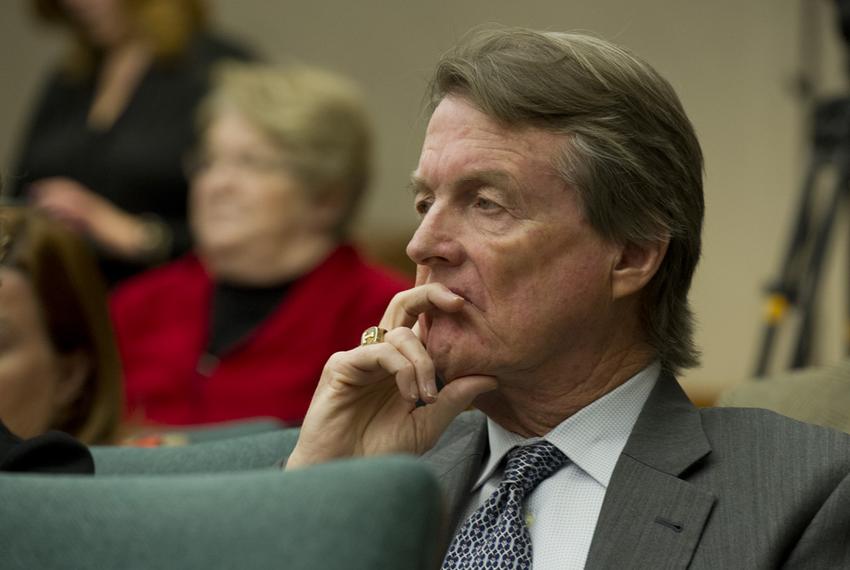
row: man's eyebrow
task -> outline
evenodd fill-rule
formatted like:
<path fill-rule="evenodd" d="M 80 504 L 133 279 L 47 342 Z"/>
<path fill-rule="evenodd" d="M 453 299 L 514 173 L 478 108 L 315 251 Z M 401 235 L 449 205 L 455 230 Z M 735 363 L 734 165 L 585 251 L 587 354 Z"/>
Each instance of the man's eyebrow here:
<path fill-rule="evenodd" d="M 472 172 L 455 181 L 454 186 L 460 188 L 468 187 L 472 185 L 477 186 L 492 186 L 507 191 L 517 190 L 517 184 L 513 177 L 503 171 L 497 170 L 483 170 Z M 408 184 L 408 188 L 414 196 L 431 190 L 430 186 L 422 179 L 413 174 Z"/>
<path fill-rule="evenodd" d="M 460 187 L 475 186 L 492 186 L 498 189 L 509 191 L 515 190 L 517 186 L 514 179 L 510 175 L 503 171 L 497 170 L 482 170 L 473 172 L 463 177 L 456 182 L 456 186 Z"/>
<path fill-rule="evenodd" d="M 408 183 L 408 188 L 410 192 L 414 197 L 421 193 L 427 192 L 430 188 L 426 182 L 414 174 L 412 174 Z"/>

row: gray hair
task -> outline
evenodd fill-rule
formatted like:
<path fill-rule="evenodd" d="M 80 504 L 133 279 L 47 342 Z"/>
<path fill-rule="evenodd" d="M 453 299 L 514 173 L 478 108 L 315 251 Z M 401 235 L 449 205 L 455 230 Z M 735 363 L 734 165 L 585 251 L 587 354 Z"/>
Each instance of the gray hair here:
<path fill-rule="evenodd" d="M 700 254 L 704 208 L 702 184 L 703 157 L 694 130 L 670 84 L 649 65 L 622 48 L 596 37 L 571 33 L 546 33 L 516 27 L 475 30 L 439 61 L 429 92 L 431 111 L 447 95 L 461 96 L 487 115 L 510 126 L 532 126 L 565 135 L 566 141 L 554 165 L 566 183 L 576 190 L 589 223 L 605 238 L 620 243 L 644 244 L 670 240 L 662 265 L 642 293 L 641 325 L 664 368 L 674 373 L 697 364 L 700 356 L 693 342 L 693 318 L 687 295 Z"/>
<path fill-rule="evenodd" d="M 332 198 L 341 203 L 335 231 L 341 238 L 369 184 L 372 155 L 372 131 L 361 93 L 354 83 L 336 74 L 317 68 L 300 65 L 281 67 L 258 63 L 227 62 L 218 66 L 214 73 L 213 90 L 200 107 L 197 120 L 199 130 L 204 131 L 219 113 L 228 109 L 234 110 L 267 135 L 280 147 L 293 174 L 299 179 L 310 196 L 317 200 Z"/>

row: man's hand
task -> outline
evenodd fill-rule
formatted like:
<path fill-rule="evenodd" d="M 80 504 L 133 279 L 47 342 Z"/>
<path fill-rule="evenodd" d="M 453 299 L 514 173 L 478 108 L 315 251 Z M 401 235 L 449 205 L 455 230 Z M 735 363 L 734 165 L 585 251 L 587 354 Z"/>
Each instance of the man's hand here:
<path fill-rule="evenodd" d="M 433 363 L 424 346 L 411 328 L 420 314 L 429 311 L 459 312 L 466 301 L 438 283 L 431 283 L 397 294 L 388 307 L 379 326 L 388 330 L 382 343 L 367 345 L 333 355 L 326 364 L 301 430 L 298 442 L 287 463 L 289 469 L 320 463 L 337 458 L 392 453 L 422 453 L 431 448 L 451 421 L 471 404 L 478 395 L 496 388 L 496 379 L 485 376 L 471 376 L 454 379 L 437 394 Z M 417 400 L 422 400 L 427 405 L 416 407 Z"/>
<path fill-rule="evenodd" d="M 30 187 L 29 196 L 35 206 L 50 216 L 63 222 L 77 232 L 85 234 L 102 247 L 117 257 L 127 259 L 135 258 L 143 254 L 146 243 L 146 235 L 143 219 L 129 214 L 74 180 L 61 177 L 39 179 Z"/>

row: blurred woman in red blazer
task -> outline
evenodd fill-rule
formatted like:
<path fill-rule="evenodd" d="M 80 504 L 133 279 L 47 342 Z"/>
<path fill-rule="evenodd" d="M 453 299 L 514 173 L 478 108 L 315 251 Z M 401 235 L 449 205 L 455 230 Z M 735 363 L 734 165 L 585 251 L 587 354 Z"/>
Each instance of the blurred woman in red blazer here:
<path fill-rule="evenodd" d="M 233 64 L 222 67 L 213 92 L 201 107 L 199 122 L 203 143 L 190 163 L 191 181 L 189 212 L 196 252 L 126 282 L 113 293 L 112 312 L 124 366 L 128 411 L 139 420 L 161 424 L 198 424 L 265 415 L 296 425 L 302 420 L 326 359 L 334 352 L 356 346 L 362 329 L 378 323 L 392 295 L 410 286 L 408 281 L 368 264 L 346 240 L 348 222 L 370 179 L 371 132 L 359 93 L 347 80 L 312 68 L 277 69 L 259 64 Z"/>

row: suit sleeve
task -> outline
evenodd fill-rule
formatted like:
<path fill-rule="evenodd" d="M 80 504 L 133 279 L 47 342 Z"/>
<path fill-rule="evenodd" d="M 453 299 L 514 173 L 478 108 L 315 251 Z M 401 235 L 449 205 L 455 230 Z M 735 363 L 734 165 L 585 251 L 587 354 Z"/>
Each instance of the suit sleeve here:
<path fill-rule="evenodd" d="M 850 568 L 850 474 L 846 474 L 844 478 L 832 492 L 808 525 L 783 566 L 785 568 Z"/>

